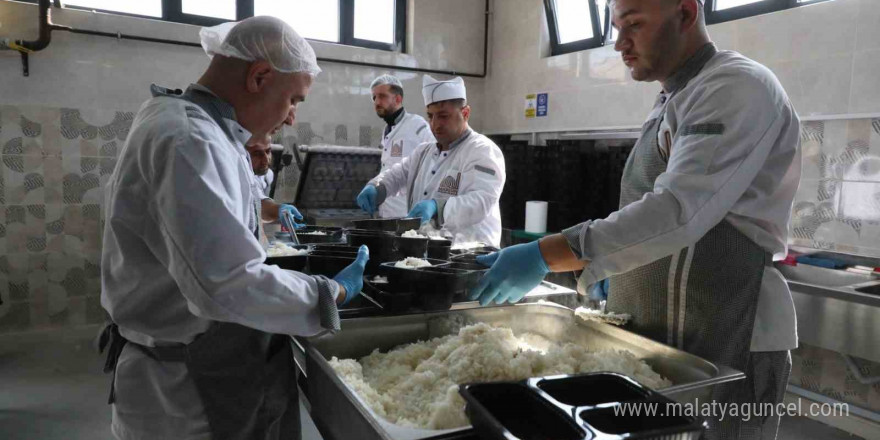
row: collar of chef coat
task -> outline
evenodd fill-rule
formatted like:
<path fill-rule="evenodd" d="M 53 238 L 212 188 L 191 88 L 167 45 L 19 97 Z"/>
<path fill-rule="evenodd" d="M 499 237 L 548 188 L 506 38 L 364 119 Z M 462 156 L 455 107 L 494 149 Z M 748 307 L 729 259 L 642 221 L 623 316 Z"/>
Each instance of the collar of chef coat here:
<path fill-rule="evenodd" d="M 671 95 L 682 89 L 688 82 L 700 72 L 705 65 L 718 51 L 714 44 L 710 42 L 704 45 L 675 72 L 665 81 L 663 86 L 664 90 L 660 93 Z"/>
<path fill-rule="evenodd" d="M 388 126 L 393 127 L 399 124 L 407 114 L 404 107 L 402 107 L 395 113 L 397 113 L 394 118 L 394 119 L 390 124 L 387 120 L 385 121 Z"/>
<path fill-rule="evenodd" d="M 449 151 L 452 151 L 456 147 L 462 143 L 470 136 L 473 131 L 469 126 L 463 134 L 449 145 Z M 441 151 L 439 141 L 436 144 L 438 151 Z"/>
<path fill-rule="evenodd" d="M 195 91 L 200 92 L 206 99 L 205 103 L 215 109 L 222 118 L 234 138 L 244 147 L 252 135 L 249 131 L 243 128 L 237 121 L 235 111 L 233 106 L 227 102 L 223 100 L 208 88 L 200 84 L 194 83 L 189 86 L 188 91 Z"/>

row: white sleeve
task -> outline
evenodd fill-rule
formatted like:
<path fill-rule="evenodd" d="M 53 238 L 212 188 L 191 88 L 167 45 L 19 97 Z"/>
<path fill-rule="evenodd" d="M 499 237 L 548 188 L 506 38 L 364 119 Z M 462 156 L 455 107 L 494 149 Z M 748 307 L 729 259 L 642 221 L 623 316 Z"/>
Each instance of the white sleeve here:
<path fill-rule="evenodd" d="M 446 226 L 454 230 L 469 227 L 482 221 L 491 214 L 492 209 L 499 201 L 506 180 L 505 167 L 503 156 L 499 149 L 493 145 L 488 148 L 480 148 L 461 171 L 461 181 L 458 195 L 444 200 L 436 200 L 438 205 L 438 221 L 441 226 Z"/>
<path fill-rule="evenodd" d="M 677 126 L 666 171 L 656 179 L 653 191 L 604 219 L 581 224 L 563 231 L 572 249 L 584 260 L 591 261 L 584 273 L 587 284 L 648 264 L 693 244 L 721 221 L 752 184 L 782 132 L 798 121 L 785 105 L 760 78 L 744 75 L 721 75 L 700 95 L 695 94 L 692 102 L 680 103 L 686 107 Z M 666 113 L 675 112 L 671 106 Z"/>
<path fill-rule="evenodd" d="M 405 189 L 408 183 L 410 174 L 415 172 L 414 168 L 422 154 L 424 145 L 420 145 L 410 156 L 406 157 L 400 162 L 387 169 L 369 182 L 380 187 L 380 196 L 378 202 L 380 205 L 384 200 L 386 195 L 392 195 L 397 194 L 400 190 Z"/>
<path fill-rule="evenodd" d="M 214 142 L 196 131 L 178 138 L 165 148 L 158 148 L 150 162 L 156 166 L 149 177 L 154 192 L 155 213 L 168 253 L 156 256 L 165 263 L 187 301 L 191 312 L 203 318 L 236 323 L 271 333 L 312 335 L 328 329 L 326 319 L 336 313 L 335 299 L 339 285 L 322 277 L 313 277 L 263 264 L 265 253 L 251 230 L 241 221 L 243 201 L 241 197 L 251 189 L 241 187 L 251 182 L 242 180 L 243 164 L 228 147 Z"/>

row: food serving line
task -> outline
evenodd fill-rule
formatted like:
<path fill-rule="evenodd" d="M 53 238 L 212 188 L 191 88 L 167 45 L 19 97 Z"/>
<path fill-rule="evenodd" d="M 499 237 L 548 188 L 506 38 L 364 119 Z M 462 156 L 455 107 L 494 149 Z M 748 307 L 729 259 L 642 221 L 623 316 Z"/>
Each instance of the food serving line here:
<path fill-rule="evenodd" d="M 324 440 L 361 439 L 406 440 L 410 439 L 531 438 L 627 438 L 637 433 L 640 438 L 699 438 L 704 428 L 702 421 L 682 416 L 642 418 L 615 415 L 611 409 L 622 402 L 709 402 L 713 386 L 745 378 L 742 373 L 607 324 L 582 320 L 569 308 L 551 302 L 578 294 L 570 289 L 545 282 L 528 294 L 522 304 L 484 307 L 465 298 L 486 270 L 475 262 L 475 256 L 493 251 L 488 247 L 453 249 L 449 241 L 416 236 L 410 231 L 419 229 L 418 219 L 359 219 L 350 228 L 315 226 L 296 231 L 297 245 L 288 244 L 298 255 L 270 257 L 267 262 L 284 268 L 331 276 L 355 260 L 358 245 L 368 244 L 371 254 L 365 274 L 364 294 L 340 310 L 342 331 L 310 338 L 291 338 L 303 399 Z M 554 342 L 569 342 L 593 351 L 627 350 L 673 384 L 656 392 L 622 376 L 610 374 L 565 375 L 501 384 L 460 384 L 472 426 L 443 430 L 415 429 L 394 425 L 376 415 L 330 365 L 330 358 L 359 359 L 378 349 L 384 353 L 399 346 L 458 333 L 460 326 L 481 323 L 510 328 L 515 335 L 532 334 Z M 372 153 L 313 149 L 302 170 L 296 203 L 306 208 L 340 207 L 336 204 L 302 203 L 320 198 L 308 192 L 309 176 L 351 176 L 354 169 L 371 176 L 363 161 Z M 336 183 L 337 188 L 359 188 L 364 182 L 343 185 Z M 328 182 L 316 181 L 327 199 Z M 292 238 L 280 232 L 275 239 L 292 242 Z M 308 169 L 310 163 L 324 168 L 320 173 Z M 419 264 L 408 265 L 416 257 Z"/>

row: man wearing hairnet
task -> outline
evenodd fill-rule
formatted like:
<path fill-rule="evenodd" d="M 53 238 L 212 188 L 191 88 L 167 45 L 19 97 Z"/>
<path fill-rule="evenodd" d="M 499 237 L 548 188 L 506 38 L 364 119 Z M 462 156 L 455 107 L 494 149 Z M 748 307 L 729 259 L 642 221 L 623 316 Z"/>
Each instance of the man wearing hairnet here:
<path fill-rule="evenodd" d="M 141 105 L 106 191 L 106 210 L 102 264 L 102 304 L 113 321 L 101 336 L 101 348 L 109 347 L 106 371 L 115 370 L 109 401 L 112 405 L 112 432 L 118 439 L 255 439 L 299 438 L 299 412 L 295 373 L 287 334 L 309 335 L 340 330 L 337 306 L 358 296 L 369 251 L 362 247 L 356 261 L 332 279 L 293 272 L 264 264 L 266 255 L 259 242 L 260 205 L 245 144 L 252 136 L 259 139 L 294 121 L 296 106 L 304 100 L 319 69 L 312 48 L 284 22 L 271 17 L 258 17 L 201 30 L 202 43 L 212 61 L 202 77 L 182 94 L 152 86 L 153 98 Z"/>
<path fill-rule="evenodd" d="M 398 78 L 388 74 L 377 77 L 371 84 L 372 99 L 377 115 L 386 122 L 381 145 L 383 149 L 381 163 L 381 171 L 384 172 L 410 155 L 422 143 L 435 141 L 427 122 L 420 116 L 406 111 L 403 106 L 404 93 L 402 84 Z M 385 218 L 398 217 L 403 217 L 407 214 L 406 189 L 401 189 L 397 194 L 391 195 L 377 208 L 381 217 Z"/>
<path fill-rule="evenodd" d="M 443 81 L 424 75 L 422 92 L 431 129 L 436 141 L 420 145 L 413 154 L 371 180 L 357 197 L 358 206 L 370 213 L 384 203 L 388 196 L 406 188 L 408 216 L 421 218 L 423 226 L 430 222 L 438 229 L 444 229 L 453 235 L 454 242 L 478 241 L 498 247 L 501 237 L 501 226 L 499 200 L 506 178 L 503 154 L 494 142 L 471 129 L 468 124 L 471 109 L 467 102 L 465 84 L 461 77 Z"/>

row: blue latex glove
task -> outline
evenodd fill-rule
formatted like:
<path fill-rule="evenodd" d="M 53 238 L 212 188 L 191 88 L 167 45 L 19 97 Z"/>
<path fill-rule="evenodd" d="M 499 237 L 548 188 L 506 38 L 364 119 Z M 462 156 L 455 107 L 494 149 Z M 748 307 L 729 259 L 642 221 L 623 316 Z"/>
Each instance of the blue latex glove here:
<path fill-rule="evenodd" d="M 425 200 L 415 204 L 408 214 L 408 217 L 413 218 L 417 217 L 421 218 L 421 224 L 423 225 L 429 222 L 437 213 L 438 207 L 436 201 L 432 199 L 433 200 Z"/>
<path fill-rule="evenodd" d="M 530 291 L 540 284 L 550 271 L 540 250 L 538 241 L 512 246 L 495 253 L 477 257 L 477 263 L 492 267 L 482 278 L 477 286 L 469 295 L 469 299 L 474 300 L 479 298 L 480 304 L 484 306 L 493 301 L 497 304 L 501 304 L 506 301 L 512 303 L 518 302 Z"/>
<path fill-rule="evenodd" d="M 595 283 L 591 289 L 590 300 L 601 301 L 607 300 L 608 293 L 610 289 L 609 286 L 609 279 L 605 279 Z"/>
<path fill-rule="evenodd" d="M 303 221 L 304 219 L 302 215 L 295 206 L 287 204 L 283 204 L 279 206 L 279 222 L 284 211 L 289 212 L 292 216 L 294 220 L 294 229 L 300 229 L 307 226 L 303 223 L 297 223 Z"/>
<path fill-rule="evenodd" d="M 363 286 L 363 279 L 365 266 L 369 259 L 369 248 L 365 245 L 361 245 L 359 249 L 357 257 L 355 261 L 337 274 L 333 279 L 345 290 L 346 294 L 344 299 L 342 305 L 346 305 L 360 294 Z"/>
<path fill-rule="evenodd" d="M 356 199 L 358 206 L 372 216 L 375 212 L 377 207 L 376 200 L 378 196 L 378 190 L 376 186 L 368 183 L 359 194 Z"/>

